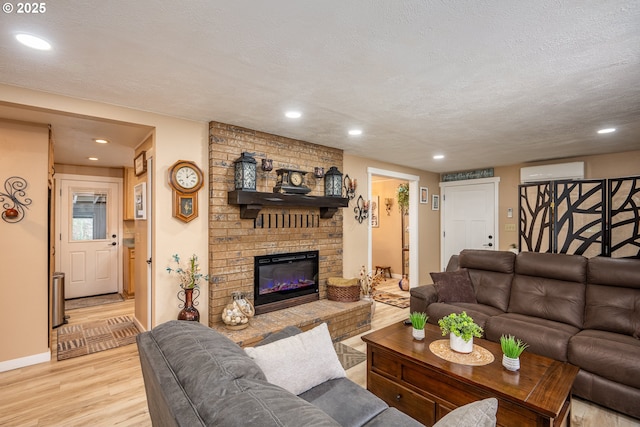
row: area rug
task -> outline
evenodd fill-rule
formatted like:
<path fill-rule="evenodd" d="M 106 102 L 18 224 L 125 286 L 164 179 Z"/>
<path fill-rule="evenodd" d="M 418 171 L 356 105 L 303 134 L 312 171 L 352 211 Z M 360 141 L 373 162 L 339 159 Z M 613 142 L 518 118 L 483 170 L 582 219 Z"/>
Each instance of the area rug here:
<path fill-rule="evenodd" d="M 80 298 L 73 299 L 65 301 L 65 310 L 71 310 L 81 308 L 96 306 L 106 304 L 114 303 L 123 301 L 123 297 L 117 293 L 101 295 L 96 296 Z"/>
<path fill-rule="evenodd" d="M 366 354 L 359 351 L 353 348 L 339 342 L 333 343 L 339 360 L 344 369 L 346 370 L 361 363 L 366 360 Z"/>
<path fill-rule="evenodd" d="M 135 324 L 129 316 L 120 316 L 104 320 L 100 320 L 79 324 L 62 326 L 57 329 L 57 360 L 62 360 L 98 352 L 134 343 L 137 336 L 140 332 Z"/>
<path fill-rule="evenodd" d="M 374 296 L 374 300 L 382 303 L 387 304 L 401 308 L 405 308 L 409 307 L 410 303 L 410 297 L 391 293 L 387 292 L 377 292 Z"/>

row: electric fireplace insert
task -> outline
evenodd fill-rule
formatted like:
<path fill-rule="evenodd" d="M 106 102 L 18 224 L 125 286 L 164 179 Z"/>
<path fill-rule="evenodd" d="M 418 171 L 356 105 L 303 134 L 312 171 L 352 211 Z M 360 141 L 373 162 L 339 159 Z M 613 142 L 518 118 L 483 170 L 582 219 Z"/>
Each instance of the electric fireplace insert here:
<path fill-rule="evenodd" d="M 303 252 L 267 255 L 254 257 L 254 303 L 256 314 L 260 314 L 317 300 L 319 299 L 318 275 L 319 267 L 319 251 L 308 251 Z"/>

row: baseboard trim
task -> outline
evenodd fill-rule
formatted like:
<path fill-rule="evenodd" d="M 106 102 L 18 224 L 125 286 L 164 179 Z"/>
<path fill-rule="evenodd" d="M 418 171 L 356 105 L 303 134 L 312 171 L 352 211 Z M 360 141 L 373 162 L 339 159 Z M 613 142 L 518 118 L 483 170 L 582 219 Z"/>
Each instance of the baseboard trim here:
<path fill-rule="evenodd" d="M 0 362 L 0 372 L 3 372 L 24 367 L 47 362 L 51 361 L 51 354 L 50 350 L 47 352 L 28 356 L 16 359 Z"/>

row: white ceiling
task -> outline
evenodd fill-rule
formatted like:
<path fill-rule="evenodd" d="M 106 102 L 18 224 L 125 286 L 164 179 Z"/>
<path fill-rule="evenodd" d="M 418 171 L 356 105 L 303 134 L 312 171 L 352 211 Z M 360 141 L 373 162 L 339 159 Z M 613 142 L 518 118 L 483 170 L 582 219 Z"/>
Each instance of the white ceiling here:
<path fill-rule="evenodd" d="M 347 153 L 438 172 L 490 167 L 546 159 L 640 149 L 640 2 L 636 0 L 437 1 L 433 0 L 296 0 L 248 1 L 193 0 L 188 2 L 147 0 L 125 1 L 60 0 L 46 3 L 46 13 L 35 15 L 4 13 L 0 15 L 0 83 L 14 85 L 205 122 L 215 120 L 342 149 Z M 91 121 L 79 117 L 81 131 L 64 133 L 77 122 L 69 119 L 53 124 L 59 162 L 81 164 L 85 161 L 73 157 L 90 136 Z M 21 31 L 38 35 L 53 43 L 50 52 L 29 50 L 15 42 L 14 34 Z M 149 130 L 125 124 L 123 136 L 133 130 L 132 140 Z M 285 119 L 283 112 L 295 108 L 304 114 L 300 120 Z M 601 127 L 616 127 L 619 131 L 606 135 L 595 134 Z M 362 128 L 362 136 L 347 136 L 347 129 Z M 139 141 L 122 141 L 129 153 Z M 0 108 L 0 117 L 11 115 L 9 105 Z M 441 162 L 431 159 L 437 152 L 447 155 Z M 130 153 L 123 162 L 132 163 Z"/>

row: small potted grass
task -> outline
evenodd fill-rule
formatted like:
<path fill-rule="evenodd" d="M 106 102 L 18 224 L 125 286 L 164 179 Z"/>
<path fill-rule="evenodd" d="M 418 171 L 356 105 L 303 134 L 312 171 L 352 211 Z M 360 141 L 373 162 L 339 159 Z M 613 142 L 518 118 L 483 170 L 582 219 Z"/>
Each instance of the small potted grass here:
<path fill-rule="evenodd" d="M 518 339 L 512 335 L 502 335 L 500 339 L 500 343 L 503 353 L 503 358 L 502 363 L 505 368 L 511 371 L 517 371 L 520 367 L 520 362 L 519 358 L 522 352 L 529 346 L 520 339 Z"/>
<path fill-rule="evenodd" d="M 428 317 L 426 313 L 420 312 L 412 312 L 409 316 L 413 329 L 412 334 L 414 339 L 419 340 L 423 340 L 425 337 L 425 332 L 424 330 Z"/>

